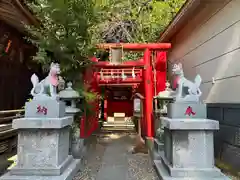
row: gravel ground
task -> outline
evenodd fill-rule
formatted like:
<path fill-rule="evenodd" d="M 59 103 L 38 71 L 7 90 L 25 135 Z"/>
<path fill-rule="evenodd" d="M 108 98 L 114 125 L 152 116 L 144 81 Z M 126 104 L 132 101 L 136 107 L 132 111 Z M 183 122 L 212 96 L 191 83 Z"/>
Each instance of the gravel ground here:
<path fill-rule="evenodd" d="M 106 134 L 102 134 L 94 135 L 88 145 L 87 151 L 84 163 L 84 169 L 76 174 L 75 178 L 72 180 L 158 180 L 157 176 L 153 167 L 152 166 L 151 161 L 148 154 L 132 154 L 131 151 L 133 146 L 136 142 L 136 135 L 127 133 L 116 133 L 112 134 L 107 132 Z M 4 173 L 9 163 L 7 163 L 7 159 L 15 154 L 15 151 L 9 155 L 1 155 L 0 157 L 1 161 L 0 166 L 0 176 Z M 240 177 L 238 177 L 227 174 L 232 180 L 240 180 Z"/>
<path fill-rule="evenodd" d="M 75 180 L 136 180 L 156 180 L 158 179 L 148 154 L 132 154 L 131 151 L 133 145 L 135 144 L 136 136 L 135 134 L 121 133 L 115 133 L 113 134 L 109 133 L 107 134 L 102 134 L 96 135 L 95 142 L 91 143 L 88 149 L 88 154 L 85 158 L 84 164 L 85 170 L 78 172 L 74 179 Z"/>
<path fill-rule="evenodd" d="M 232 180 L 240 180 L 240 177 L 234 176 L 229 174 L 225 174 L 228 175 L 231 179 Z"/>
<path fill-rule="evenodd" d="M 158 180 L 158 178 L 153 167 L 150 159 L 148 154 L 132 154 L 131 151 L 133 146 L 136 142 L 136 134 L 122 133 L 107 133 L 101 134 L 94 135 L 91 141 L 88 146 L 87 156 L 85 157 L 84 166 L 84 170 L 78 172 L 73 180 Z M 232 180 L 240 180 L 240 178 L 227 174 Z"/>

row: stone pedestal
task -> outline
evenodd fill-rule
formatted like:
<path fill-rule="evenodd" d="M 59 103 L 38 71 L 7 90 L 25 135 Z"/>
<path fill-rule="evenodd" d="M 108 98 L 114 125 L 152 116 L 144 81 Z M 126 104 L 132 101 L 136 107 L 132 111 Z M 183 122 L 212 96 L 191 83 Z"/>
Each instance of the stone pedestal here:
<path fill-rule="evenodd" d="M 29 103 L 29 108 L 26 109 L 26 113 L 25 118 L 17 119 L 13 121 L 13 128 L 18 130 L 18 150 L 17 157 L 18 155 L 17 165 L 13 168 L 6 174 L 0 178 L 2 180 L 39 180 L 37 179 L 46 180 L 71 180 L 76 173 L 79 169 L 80 163 L 80 159 L 74 159 L 69 153 L 69 134 L 70 126 L 73 122 L 73 117 L 62 117 L 60 109 L 64 108 L 64 104 L 60 102 L 54 102 L 54 100 L 50 100 L 50 104 L 55 105 L 54 107 L 48 106 L 49 104 L 44 101 L 44 103 L 40 101 L 36 102 L 36 101 Z M 42 111 L 37 110 L 33 107 L 37 107 L 46 108 L 49 114 Z M 27 112 L 30 110 L 31 112 Z"/>
<path fill-rule="evenodd" d="M 169 103 L 167 106 L 168 112 L 167 117 L 172 118 L 170 119 L 180 118 L 201 119 L 205 119 L 207 115 L 206 110 L 206 106 L 205 104 L 197 103 L 189 103 L 185 102 L 187 103 Z M 191 109 L 192 113 L 188 114 L 188 110 L 189 112 Z"/>
<path fill-rule="evenodd" d="M 206 180 L 229 179 L 229 178 L 222 174 L 220 170 L 214 166 L 214 139 L 213 135 L 214 131 L 219 129 L 219 125 L 218 121 L 206 119 L 206 109 L 204 104 L 190 104 L 184 103 L 174 104 L 169 104 L 168 117 L 161 117 L 164 129 L 164 150 L 159 153 L 160 157 L 160 160 L 155 160 L 154 163 L 158 173 L 160 177 L 164 180 L 181 180 L 185 179 L 198 180 L 202 179 Z"/>
<path fill-rule="evenodd" d="M 65 107 L 66 107 L 64 102 L 51 99 L 46 100 L 42 99 L 44 100 L 33 100 L 29 102 L 26 102 L 25 107 L 25 117 L 28 118 L 43 118 L 42 120 L 46 118 L 61 118 L 65 116 Z"/>

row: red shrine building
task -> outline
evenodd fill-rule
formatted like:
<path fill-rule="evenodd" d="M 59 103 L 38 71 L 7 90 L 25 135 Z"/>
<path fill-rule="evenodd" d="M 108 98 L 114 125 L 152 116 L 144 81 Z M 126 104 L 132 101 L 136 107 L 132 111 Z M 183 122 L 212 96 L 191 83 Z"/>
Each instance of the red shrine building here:
<path fill-rule="evenodd" d="M 133 97 L 136 93 L 141 94 L 143 98 L 142 100 L 143 110 L 141 120 L 141 124 L 142 134 L 147 137 L 152 137 L 154 133 L 153 112 L 153 97 L 165 89 L 167 66 L 166 60 L 167 58 L 167 51 L 172 45 L 168 43 L 150 43 L 146 44 L 124 43 L 109 43 L 105 44 L 99 44 L 97 47 L 102 50 L 109 51 L 109 61 L 102 61 L 96 57 L 92 58 L 93 64 L 91 68 L 86 71 L 84 79 L 88 91 L 96 92 L 101 95 L 104 101 L 103 105 L 104 117 L 105 121 L 116 113 L 123 113 L 128 117 L 133 116 Z M 91 102 L 92 106 L 90 115 L 84 115 L 81 121 L 81 137 L 88 137 L 98 126 L 99 113 L 100 109 L 99 107 L 100 97 Z M 122 62 L 123 54 L 124 51 L 134 51 L 143 52 L 144 55 L 141 59 Z"/>

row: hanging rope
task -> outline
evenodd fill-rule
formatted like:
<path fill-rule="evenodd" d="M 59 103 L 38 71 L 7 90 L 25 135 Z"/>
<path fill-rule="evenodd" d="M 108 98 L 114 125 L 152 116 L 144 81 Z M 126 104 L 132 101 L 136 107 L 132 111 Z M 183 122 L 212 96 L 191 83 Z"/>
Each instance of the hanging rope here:
<path fill-rule="evenodd" d="M 122 70 L 122 78 L 123 80 L 127 78 L 124 73 L 124 70 Z"/>
<path fill-rule="evenodd" d="M 112 48 L 110 48 L 109 51 L 109 58 L 111 64 L 112 62 Z"/>
<path fill-rule="evenodd" d="M 111 69 L 111 78 L 114 79 L 115 78 L 113 73 L 113 69 Z"/>
<path fill-rule="evenodd" d="M 132 72 L 132 78 L 135 79 L 136 78 L 135 71 L 135 67 L 133 67 Z"/>
<path fill-rule="evenodd" d="M 121 59 L 121 64 L 123 62 L 124 52 L 123 45 L 121 45 L 122 52 Z"/>
<path fill-rule="evenodd" d="M 104 79 L 102 70 L 102 68 L 100 72 L 101 78 L 102 81 Z"/>

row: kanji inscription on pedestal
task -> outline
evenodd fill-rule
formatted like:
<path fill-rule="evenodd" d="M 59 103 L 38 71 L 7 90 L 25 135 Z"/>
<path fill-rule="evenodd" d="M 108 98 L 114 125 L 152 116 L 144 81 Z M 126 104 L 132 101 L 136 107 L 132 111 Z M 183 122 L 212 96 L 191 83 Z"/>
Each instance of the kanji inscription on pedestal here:
<path fill-rule="evenodd" d="M 37 108 L 37 113 L 41 113 L 42 114 L 47 115 L 47 113 L 48 109 L 46 107 L 39 105 Z"/>
<path fill-rule="evenodd" d="M 190 107 L 189 105 L 185 112 L 185 115 L 191 116 L 192 114 L 193 116 L 197 113 L 195 112 L 193 112 L 191 105 Z"/>

